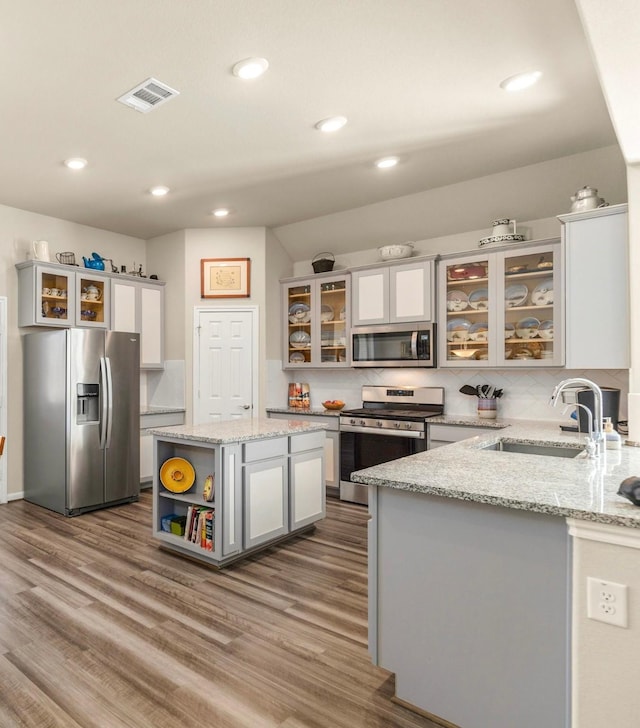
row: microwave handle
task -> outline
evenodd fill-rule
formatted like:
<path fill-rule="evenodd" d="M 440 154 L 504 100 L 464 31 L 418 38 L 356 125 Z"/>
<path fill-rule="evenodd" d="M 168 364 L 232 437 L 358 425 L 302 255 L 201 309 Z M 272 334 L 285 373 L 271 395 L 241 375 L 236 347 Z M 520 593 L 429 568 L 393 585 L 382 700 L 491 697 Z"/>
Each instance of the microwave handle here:
<path fill-rule="evenodd" d="M 412 332 L 411 337 L 411 352 L 413 361 L 418 359 L 417 343 L 418 335 L 418 330 Z"/>

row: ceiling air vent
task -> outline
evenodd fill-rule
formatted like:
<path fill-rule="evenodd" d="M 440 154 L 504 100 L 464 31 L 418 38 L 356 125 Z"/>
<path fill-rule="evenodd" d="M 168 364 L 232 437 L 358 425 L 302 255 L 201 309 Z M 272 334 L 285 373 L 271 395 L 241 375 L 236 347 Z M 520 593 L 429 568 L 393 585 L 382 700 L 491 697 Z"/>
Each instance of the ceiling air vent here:
<path fill-rule="evenodd" d="M 178 91 L 161 82 L 154 78 L 149 78 L 117 99 L 117 101 L 123 104 L 143 113 L 147 113 L 173 98 L 175 96 L 180 95 Z"/>

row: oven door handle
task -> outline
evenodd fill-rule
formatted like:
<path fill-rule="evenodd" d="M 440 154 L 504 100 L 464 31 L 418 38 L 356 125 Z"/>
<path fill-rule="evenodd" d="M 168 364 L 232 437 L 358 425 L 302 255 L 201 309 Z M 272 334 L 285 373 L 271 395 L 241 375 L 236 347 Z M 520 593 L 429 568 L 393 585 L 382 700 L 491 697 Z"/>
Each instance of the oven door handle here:
<path fill-rule="evenodd" d="M 391 436 L 425 440 L 425 434 L 424 430 L 420 431 L 383 428 L 361 427 L 350 425 L 346 425 L 340 424 L 339 428 L 340 432 L 370 434 L 370 435 L 383 434 Z"/>

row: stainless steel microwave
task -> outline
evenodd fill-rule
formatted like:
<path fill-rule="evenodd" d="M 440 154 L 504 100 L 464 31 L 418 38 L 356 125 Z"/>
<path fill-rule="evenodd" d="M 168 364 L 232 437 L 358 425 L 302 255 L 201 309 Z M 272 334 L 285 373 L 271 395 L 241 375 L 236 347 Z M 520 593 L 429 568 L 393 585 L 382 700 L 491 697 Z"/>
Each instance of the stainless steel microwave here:
<path fill-rule="evenodd" d="M 351 350 L 353 367 L 435 367 L 436 363 L 435 323 L 415 323 L 363 326 L 351 328 Z"/>

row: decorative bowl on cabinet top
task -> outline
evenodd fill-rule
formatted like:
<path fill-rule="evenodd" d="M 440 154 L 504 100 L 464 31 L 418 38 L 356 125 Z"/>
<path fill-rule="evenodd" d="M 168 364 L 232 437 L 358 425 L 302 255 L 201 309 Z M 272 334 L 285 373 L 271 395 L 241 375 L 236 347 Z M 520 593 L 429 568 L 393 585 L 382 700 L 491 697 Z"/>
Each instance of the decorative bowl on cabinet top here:
<path fill-rule="evenodd" d="M 413 254 L 414 242 L 406 242 L 408 243 L 396 244 L 391 244 L 377 248 L 383 260 L 400 259 L 409 257 Z"/>

